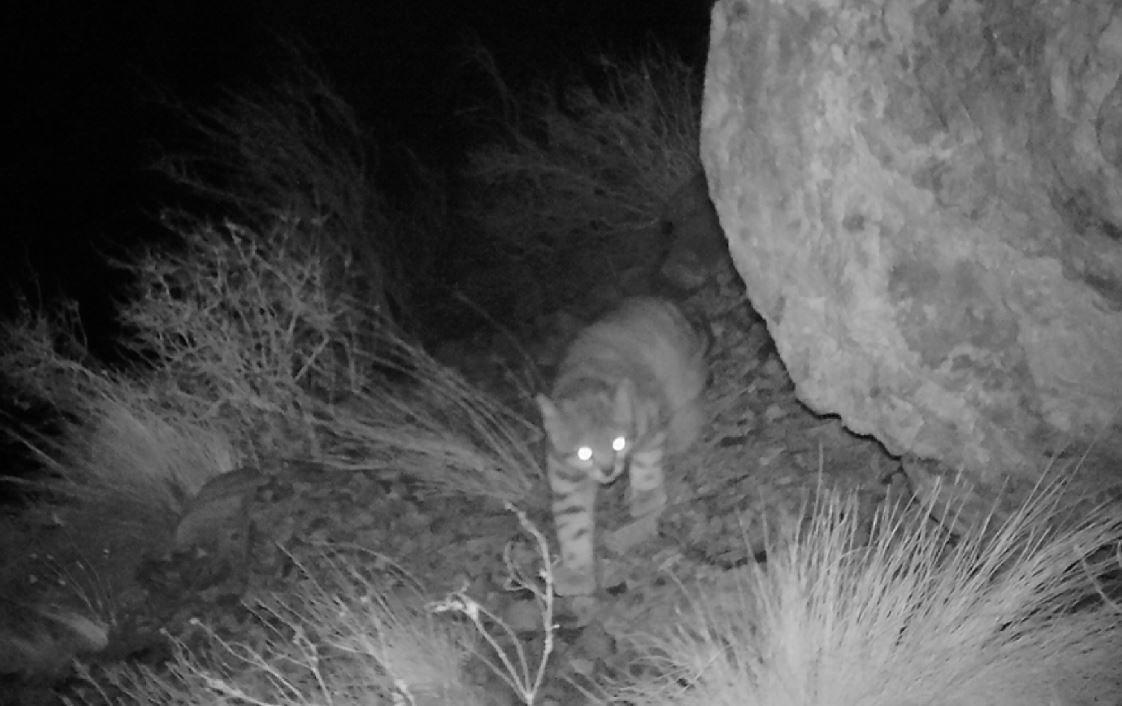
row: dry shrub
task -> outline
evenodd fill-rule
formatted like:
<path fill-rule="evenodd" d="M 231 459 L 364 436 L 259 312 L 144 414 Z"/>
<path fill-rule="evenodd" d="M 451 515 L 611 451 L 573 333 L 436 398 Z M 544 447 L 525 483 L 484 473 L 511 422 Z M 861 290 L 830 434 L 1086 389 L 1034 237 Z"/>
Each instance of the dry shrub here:
<path fill-rule="evenodd" d="M 534 272 L 553 305 L 574 299 L 595 283 L 616 280 L 620 272 L 648 259 L 656 242 L 640 233 L 656 224 L 666 196 L 699 168 L 698 149 L 701 86 L 696 72 L 670 51 L 655 47 L 631 62 L 618 62 L 602 56 L 600 85 L 580 80 L 557 91 L 544 82 L 516 94 L 504 84 L 489 55 L 479 50 L 478 62 L 493 79 L 502 109 L 494 119 L 497 140 L 472 152 L 465 173 L 472 197 L 465 214 L 481 233 L 491 262 L 503 263 L 497 270 Z M 485 300 L 490 292 L 468 291 L 469 295 Z M 507 296 L 530 296 L 524 289 Z"/>
<path fill-rule="evenodd" d="M 228 94 L 221 104 L 207 108 L 188 107 L 169 98 L 165 101 L 191 137 L 186 147 L 164 154 L 157 167 L 173 181 L 245 229 L 244 237 L 267 236 L 279 226 L 300 230 L 307 247 L 313 248 L 329 275 L 332 291 L 362 299 L 385 318 L 408 310 L 407 280 L 395 256 L 400 244 L 426 236 L 408 218 L 396 217 L 375 183 L 370 159 L 376 150 L 350 107 L 297 48 L 287 48 L 288 61 L 278 77 L 262 88 Z M 183 213 L 168 211 L 174 229 Z"/>
<path fill-rule="evenodd" d="M 183 248 L 152 251 L 127 266 L 136 280 L 132 298 L 122 307 L 121 318 L 131 334 L 126 344 L 135 357 L 149 361 L 154 371 L 149 377 L 151 390 L 188 418 L 222 419 L 252 460 L 314 452 L 315 440 L 308 410 L 312 399 L 344 395 L 363 384 L 356 360 L 363 346 L 374 344 L 368 329 L 386 325 L 369 306 L 335 290 L 327 260 L 301 227 L 278 222 L 266 233 L 254 233 L 238 226 L 195 223 L 181 233 Z"/>

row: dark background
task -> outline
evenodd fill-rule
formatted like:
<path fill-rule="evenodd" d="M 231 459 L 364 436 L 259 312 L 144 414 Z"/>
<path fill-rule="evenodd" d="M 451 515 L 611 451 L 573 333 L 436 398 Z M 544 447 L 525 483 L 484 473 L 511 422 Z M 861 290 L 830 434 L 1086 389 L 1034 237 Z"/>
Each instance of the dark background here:
<path fill-rule="evenodd" d="M 174 195 L 149 167 L 175 136 L 176 125 L 155 98 L 165 92 L 201 108 L 220 100 L 224 90 L 237 90 L 265 81 L 278 62 L 283 41 L 301 44 L 373 135 L 380 149 L 409 148 L 429 165 L 452 168 L 478 136 L 459 117 L 491 88 L 470 64 L 465 48 L 476 42 L 492 52 L 505 79 L 516 86 L 538 76 L 561 81 L 566 74 L 594 67 L 600 54 L 624 57 L 638 53 L 652 40 L 677 51 L 691 62 L 704 61 L 711 0 L 529 0 L 440 2 L 436 0 L 340 0 L 192 2 L 188 0 L 133 3 L 40 1 L 8 4 L 5 19 L 4 64 L 9 73 L 3 192 L 9 200 L 0 237 L 1 301 L 10 306 L 15 284 L 25 288 L 34 272 L 34 293 L 47 303 L 62 293 L 81 301 L 84 319 L 94 326 L 111 315 L 113 293 L 101 255 L 127 249 L 154 236 L 153 214 Z"/>

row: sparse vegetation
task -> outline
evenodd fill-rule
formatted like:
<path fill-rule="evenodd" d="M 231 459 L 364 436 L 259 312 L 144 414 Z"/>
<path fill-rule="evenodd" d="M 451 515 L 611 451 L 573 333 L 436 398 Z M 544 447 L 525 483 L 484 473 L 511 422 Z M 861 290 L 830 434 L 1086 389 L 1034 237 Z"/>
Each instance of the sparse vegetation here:
<path fill-rule="evenodd" d="M 42 320 L 14 331 L 7 354 L 13 361 L 33 355 L 20 346 L 33 346 L 42 370 L 69 376 L 72 384 L 28 389 L 27 394 L 52 395 L 51 404 L 68 419 L 61 437 L 31 445 L 54 476 L 44 484 L 67 499 L 62 505 L 41 508 L 43 515 L 70 528 L 66 561 L 123 555 L 133 558 L 109 584 L 109 593 L 122 591 L 142 556 L 166 553 L 179 508 L 208 480 L 245 462 L 266 467 L 285 458 L 313 458 L 321 468 L 341 473 L 378 472 L 407 478 L 446 493 L 465 493 L 510 501 L 525 500 L 537 469 L 526 424 L 439 364 L 382 319 L 346 297 L 329 297 L 321 261 L 291 245 L 297 231 L 281 229 L 270 248 L 237 228 L 201 226 L 183 234 L 184 250 L 148 253 L 135 264 L 139 294 L 122 311 L 133 336 L 127 345 L 147 365 L 126 375 L 108 372 L 54 345 Z M 170 675 L 146 669 L 99 672 L 127 699 L 147 694 L 166 703 L 207 703 L 218 692 L 229 698 L 250 692 L 236 679 L 219 688 L 205 657 L 186 653 L 177 642 L 178 657 Z M 74 639 L 44 641 L 42 630 L 33 632 L 34 642 L 16 637 L 4 644 L 17 654 L 4 666 L 67 663 Z M 262 655 L 252 655 L 215 636 L 217 650 L 246 658 L 246 669 L 265 669 L 267 660 L 296 660 L 318 679 L 322 677 L 312 638 L 301 638 L 296 656 L 268 651 L 286 643 L 267 643 Z M 327 590 L 319 586 L 305 618 L 327 610 Z M 7 575 L 29 576 L 40 559 L 29 557 Z M 64 597 L 77 610 L 85 610 L 79 598 L 61 586 L 50 598 Z M 273 699 L 288 689 L 279 673 L 271 677 Z M 11 595 L 27 589 L 17 582 L 5 587 Z M 322 624 L 300 626 L 316 635 Z M 435 655 L 434 648 L 418 648 L 418 654 Z M 46 519 L 30 532 L 43 532 Z"/>
<path fill-rule="evenodd" d="M 524 500 L 537 472 L 528 427 L 510 412 L 431 359 L 390 314 L 405 301 L 381 267 L 380 250 L 368 247 L 383 228 L 393 236 L 420 223 L 388 214 L 365 176 L 357 129 L 347 108 L 323 83 L 314 83 L 233 101 L 231 108 L 203 113 L 192 126 L 207 138 L 209 149 L 190 160 L 179 157 L 166 165 L 175 178 L 227 208 L 231 218 L 214 220 L 171 209 L 163 219 L 173 239 L 116 265 L 131 275 L 133 290 L 120 309 L 126 363 L 112 369 L 88 355 L 76 315 L 56 319 L 28 308 L 6 327 L 0 355 L 8 386 L 18 398 L 45 408 L 58 423 L 57 434 L 39 434 L 32 427 L 6 425 L 42 466 L 39 479 L 8 479 L 45 488 L 48 498 L 5 529 L 5 541 L 21 548 L 5 566 L 4 597 L 62 604 L 108 630 L 117 626 L 90 608 L 85 589 L 54 575 L 58 567 L 84 565 L 115 611 L 143 560 L 166 555 L 183 505 L 212 478 L 244 465 L 271 470 L 289 459 L 313 459 L 319 468 L 344 473 L 384 473 L 448 493 L 472 493 L 507 501 Z M 71 638 L 31 626 L 4 642 L 3 672 L 36 670 L 35 664 L 65 665 L 76 653 Z"/>
<path fill-rule="evenodd" d="M 527 656 L 527 649 L 513 629 L 497 615 L 474 599 L 463 589 L 451 592 L 443 599 L 429 606 L 434 613 L 451 613 L 464 615 L 489 648 L 487 653 L 475 652 L 487 667 L 527 706 L 532 706 L 538 702 L 539 693 L 545 682 L 547 667 L 554 648 L 554 581 L 549 545 L 541 531 L 528 520 L 524 512 L 508 505 L 508 509 L 516 513 L 523 530 L 532 537 L 541 565 L 537 578 L 525 576 L 512 558 L 509 543 L 504 553 L 504 561 L 508 575 L 503 587 L 506 591 L 528 591 L 532 596 L 541 618 L 541 644 L 536 661 Z"/>
<path fill-rule="evenodd" d="M 409 574 L 385 557 L 358 556 L 326 551 L 317 568 L 299 564 L 300 573 L 286 593 L 262 599 L 251 608 L 253 617 L 243 638 L 224 637 L 207 624 L 195 623 L 191 648 L 182 637 L 170 636 L 174 655 L 165 670 L 124 664 L 81 669 L 84 684 L 71 703 L 99 704 L 211 704 L 215 703 L 278 704 L 488 704 L 480 690 L 466 677 L 464 668 L 473 648 L 473 636 L 457 624 L 437 620 L 426 610 L 423 590 Z M 362 570 L 358 566 L 373 563 L 378 570 Z"/>

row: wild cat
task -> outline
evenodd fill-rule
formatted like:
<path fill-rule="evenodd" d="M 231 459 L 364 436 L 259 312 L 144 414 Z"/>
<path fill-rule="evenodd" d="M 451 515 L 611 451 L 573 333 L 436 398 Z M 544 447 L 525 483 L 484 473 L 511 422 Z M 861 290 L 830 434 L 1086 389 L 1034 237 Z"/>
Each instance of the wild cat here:
<path fill-rule="evenodd" d="M 552 505 L 561 559 L 554 573 L 554 590 L 560 595 L 592 594 L 597 588 L 594 509 L 599 485 L 609 483 L 628 470 L 628 507 L 632 518 L 656 518 L 668 501 L 664 480 L 664 455 L 686 450 L 699 436 L 703 420 L 700 396 L 707 380 L 706 341 L 674 303 L 663 299 L 642 297 L 629 299 L 579 333 L 563 358 L 550 396 L 536 396 L 548 438 L 547 471 L 553 497 Z"/>

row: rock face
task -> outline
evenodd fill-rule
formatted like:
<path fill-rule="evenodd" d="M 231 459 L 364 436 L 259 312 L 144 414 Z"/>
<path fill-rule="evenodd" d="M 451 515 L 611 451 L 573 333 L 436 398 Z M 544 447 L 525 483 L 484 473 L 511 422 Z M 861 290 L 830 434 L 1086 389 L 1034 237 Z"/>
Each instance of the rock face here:
<path fill-rule="evenodd" d="M 891 451 L 940 460 L 995 480 L 1006 473 L 1039 474 L 1045 455 L 1066 444 L 1118 440 L 1122 385 L 1122 4 L 1092 0 L 1034 0 L 994 2 L 767 0 L 719 0 L 714 9 L 700 145 L 710 191 L 734 261 L 754 305 L 766 322 L 803 402 L 819 413 L 837 413 L 853 432 L 875 435 Z"/>

